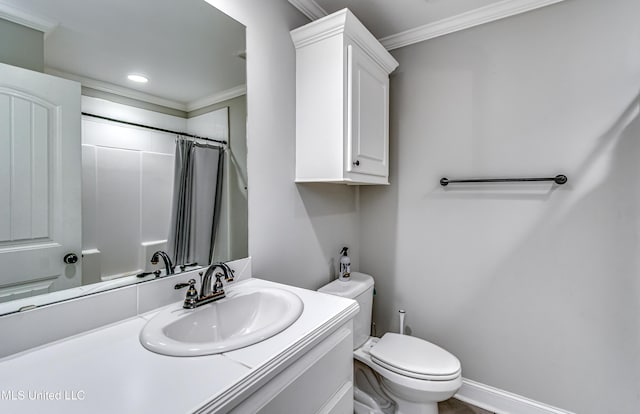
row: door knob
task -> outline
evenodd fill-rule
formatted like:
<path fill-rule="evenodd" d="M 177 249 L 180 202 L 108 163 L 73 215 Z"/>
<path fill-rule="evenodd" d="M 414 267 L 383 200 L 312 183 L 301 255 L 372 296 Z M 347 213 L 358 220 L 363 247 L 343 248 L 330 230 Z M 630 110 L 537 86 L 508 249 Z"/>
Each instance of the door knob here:
<path fill-rule="evenodd" d="M 78 256 L 74 253 L 69 253 L 64 256 L 63 260 L 65 264 L 74 264 L 78 262 Z"/>
<path fill-rule="evenodd" d="M 361 165 L 360 164 L 359 160 L 357 160 L 353 162 L 353 165 L 357 166 Z"/>

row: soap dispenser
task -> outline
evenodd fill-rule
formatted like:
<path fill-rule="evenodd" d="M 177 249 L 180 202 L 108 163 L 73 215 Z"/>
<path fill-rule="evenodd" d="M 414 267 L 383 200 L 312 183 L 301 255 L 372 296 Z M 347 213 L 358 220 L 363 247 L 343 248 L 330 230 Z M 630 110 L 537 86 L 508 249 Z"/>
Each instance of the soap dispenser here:
<path fill-rule="evenodd" d="M 339 280 L 341 281 L 348 282 L 350 277 L 351 270 L 350 269 L 350 259 L 348 255 L 347 256 L 348 251 L 348 247 L 343 247 L 340 253 L 341 254 L 340 261 Z"/>

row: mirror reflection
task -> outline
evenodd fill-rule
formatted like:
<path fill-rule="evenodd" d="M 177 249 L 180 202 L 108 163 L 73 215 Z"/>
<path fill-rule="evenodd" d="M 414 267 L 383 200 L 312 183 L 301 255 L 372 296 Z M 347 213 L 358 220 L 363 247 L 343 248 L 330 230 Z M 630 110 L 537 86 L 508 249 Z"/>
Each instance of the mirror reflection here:
<path fill-rule="evenodd" d="M 0 151 L 3 167 L 0 171 L 0 298 L 0 314 L 7 313 L 184 271 L 213 262 L 247 257 L 246 112 L 245 27 L 202 0 L 79 1 L 75 0 L 3 0 L 0 33 L 11 42 L 0 42 Z"/>

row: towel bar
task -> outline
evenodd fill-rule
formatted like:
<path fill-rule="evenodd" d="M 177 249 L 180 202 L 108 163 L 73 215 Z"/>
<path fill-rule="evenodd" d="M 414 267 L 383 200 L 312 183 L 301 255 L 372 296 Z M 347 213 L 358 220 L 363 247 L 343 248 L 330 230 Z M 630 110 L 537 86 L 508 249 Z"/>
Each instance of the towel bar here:
<path fill-rule="evenodd" d="M 511 178 L 489 179 L 465 179 L 451 180 L 445 177 L 441 178 L 440 181 L 441 186 L 446 186 L 451 183 L 490 183 L 513 182 L 530 182 L 553 181 L 559 185 L 565 184 L 568 180 L 567 176 L 561 174 L 554 177 L 530 178 Z"/>

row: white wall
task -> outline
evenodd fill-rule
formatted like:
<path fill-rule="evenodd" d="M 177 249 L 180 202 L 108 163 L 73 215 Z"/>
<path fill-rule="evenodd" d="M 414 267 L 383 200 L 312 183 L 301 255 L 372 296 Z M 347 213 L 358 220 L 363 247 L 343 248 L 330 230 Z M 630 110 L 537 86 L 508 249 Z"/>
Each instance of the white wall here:
<path fill-rule="evenodd" d="M 285 0 L 206 0 L 247 27 L 247 67 L 249 222 L 249 252 L 252 257 L 254 273 L 263 278 L 314 289 L 329 281 L 336 269 L 334 265 L 341 245 L 350 245 L 354 269 L 358 266 L 357 216 L 356 190 L 351 187 L 332 185 L 298 185 L 294 184 L 295 122 L 295 51 L 288 31 L 309 22 Z"/>
<path fill-rule="evenodd" d="M 465 377 L 581 414 L 627 414 L 640 412 L 640 338 L 639 211 L 640 121 L 637 116 L 640 81 L 640 3 L 634 0 L 570 1 L 393 51 L 400 65 L 391 82 L 391 186 L 361 188 L 360 269 L 376 277 L 375 318 L 380 332 L 397 329 L 396 310 L 404 307 L 412 334 L 438 343 L 460 357 Z M 545 176 L 566 173 L 570 179 L 566 186 L 526 185 L 440 188 L 439 177 Z"/>

